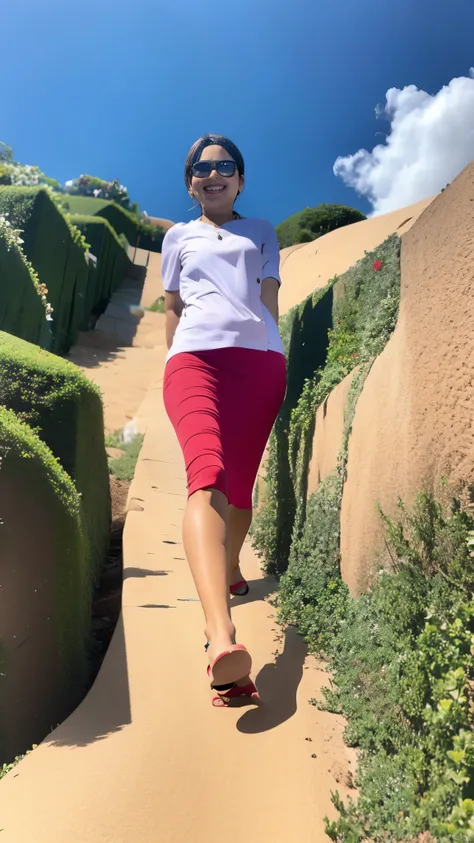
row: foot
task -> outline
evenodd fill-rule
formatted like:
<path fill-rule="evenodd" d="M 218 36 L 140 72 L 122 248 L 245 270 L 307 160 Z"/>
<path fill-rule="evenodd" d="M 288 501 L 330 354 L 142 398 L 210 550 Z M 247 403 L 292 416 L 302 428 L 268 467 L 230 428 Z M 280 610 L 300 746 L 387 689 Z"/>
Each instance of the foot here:
<path fill-rule="evenodd" d="M 223 685 L 236 682 L 247 676 L 250 671 L 252 662 L 250 655 L 243 645 L 235 646 L 235 627 L 231 628 L 211 634 L 207 629 L 209 644 L 207 648 L 209 659 L 209 666 L 208 673 L 213 686 Z"/>
<path fill-rule="evenodd" d="M 240 568 L 240 564 L 231 571 L 230 578 L 230 584 L 233 585 L 243 580 L 244 580 L 244 578 Z"/>
<path fill-rule="evenodd" d="M 244 577 L 243 576 L 239 565 L 231 572 L 230 583 L 230 588 L 231 594 L 238 596 L 244 596 L 249 592 L 249 587 Z M 234 587 L 238 584 L 239 586 L 238 588 Z"/>
<path fill-rule="evenodd" d="M 212 629 L 209 625 L 205 630 L 205 636 L 208 643 L 207 649 L 206 649 L 210 665 L 212 665 L 216 658 L 220 654 L 236 643 L 235 638 L 235 628 L 232 623 L 226 628 L 222 629 Z"/>

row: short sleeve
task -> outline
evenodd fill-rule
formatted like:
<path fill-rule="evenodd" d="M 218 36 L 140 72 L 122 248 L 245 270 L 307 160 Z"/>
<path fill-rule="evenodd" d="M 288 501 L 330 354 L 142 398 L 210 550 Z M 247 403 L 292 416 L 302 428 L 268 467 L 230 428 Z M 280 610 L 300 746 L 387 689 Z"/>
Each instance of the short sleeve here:
<path fill-rule="evenodd" d="M 263 258 L 262 274 L 262 278 L 275 278 L 281 286 L 280 269 L 280 248 L 275 230 L 269 222 L 266 222 L 264 227 L 263 234 L 262 254 Z"/>
<path fill-rule="evenodd" d="M 166 292 L 174 292 L 179 291 L 180 285 L 181 264 L 180 255 L 180 247 L 174 225 L 166 234 L 163 240 L 162 247 L 162 263 L 161 267 L 163 287 Z"/>

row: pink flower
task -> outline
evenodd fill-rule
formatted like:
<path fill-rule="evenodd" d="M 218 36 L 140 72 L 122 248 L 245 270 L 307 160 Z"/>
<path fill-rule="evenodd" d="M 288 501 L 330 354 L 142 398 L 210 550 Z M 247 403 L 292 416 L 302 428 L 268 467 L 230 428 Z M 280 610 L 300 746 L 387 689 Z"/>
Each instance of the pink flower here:
<path fill-rule="evenodd" d="M 383 266 L 383 262 L 380 260 L 375 260 L 373 266 L 374 271 L 380 271 Z"/>

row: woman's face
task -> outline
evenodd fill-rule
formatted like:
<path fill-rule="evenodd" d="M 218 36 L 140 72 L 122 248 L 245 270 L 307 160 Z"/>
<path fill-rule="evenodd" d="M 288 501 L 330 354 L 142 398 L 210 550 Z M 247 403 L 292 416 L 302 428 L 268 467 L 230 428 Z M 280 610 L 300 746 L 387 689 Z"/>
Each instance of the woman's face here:
<path fill-rule="evenodd" d="M 221 175 L 213 168 L 209 176 L 201 178 L 192 177 L 190 193 L 195 197 L 204 210 L 223 212 L 232 209 L 237 195 L 243 189 L 244 180 L 237 170 L 234 175 L 230 177 Z M 216 145 L 211 145 L 204 148 L 199 161 L 234 161 L 232 157 L 223 147 Z"/>

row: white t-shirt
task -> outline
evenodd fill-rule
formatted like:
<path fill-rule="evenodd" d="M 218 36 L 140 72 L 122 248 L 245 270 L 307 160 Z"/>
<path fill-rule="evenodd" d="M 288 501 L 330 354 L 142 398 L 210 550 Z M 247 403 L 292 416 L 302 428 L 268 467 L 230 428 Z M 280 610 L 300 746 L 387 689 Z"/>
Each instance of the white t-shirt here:
<path fill-rule="evenodd" d="M 227 347 L 238 347 L 283 353 L 283 346 L 276 322 L 261 301 L 261 284 L 263 279 L 270 277 L 280 280 L 279 269 L 280 255 L 278 241 L 273 227 L 267 220 L 242 218 L 230 221 L 220 228 L 198 221 L 175 224 L 165 235 L 162 247 L 162 276 L 165 291 L 179 291 L 184 307 L 167 359 L 181 352 L 194 352 Z"/>

